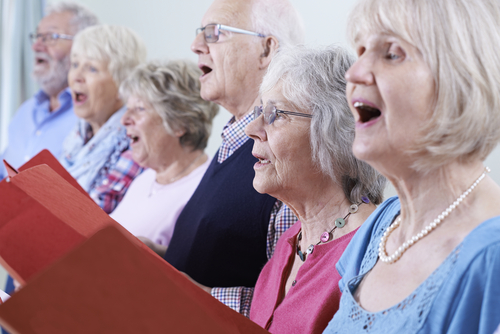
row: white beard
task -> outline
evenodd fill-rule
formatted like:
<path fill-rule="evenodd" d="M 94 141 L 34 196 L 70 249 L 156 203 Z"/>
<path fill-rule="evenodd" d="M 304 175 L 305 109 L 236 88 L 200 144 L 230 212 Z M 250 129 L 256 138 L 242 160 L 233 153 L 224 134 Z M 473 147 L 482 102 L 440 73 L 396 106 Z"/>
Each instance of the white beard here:
<path fill-rule="evenodd" d="M 33 72 L 33 76 L 40 86 L 41 89 L 50 96 L 55 95 L 68 86 L 67 78 L 70 65 L 70 56 L 68 55 L 59 61 L 55 60 L 45 53 L 41 52 L 35 52 L 35 58 L 41 58 L 47 61 L 50 67 L 47 70 L 44 65 L 35 64 Z"/>

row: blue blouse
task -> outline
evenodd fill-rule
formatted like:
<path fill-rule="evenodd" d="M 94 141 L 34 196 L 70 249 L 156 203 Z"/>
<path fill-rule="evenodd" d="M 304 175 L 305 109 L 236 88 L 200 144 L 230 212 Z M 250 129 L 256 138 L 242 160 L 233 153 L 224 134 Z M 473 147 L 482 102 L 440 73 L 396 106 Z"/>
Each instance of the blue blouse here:
<path fill-rule="evenodd" d="M 490 334 L 494 332 L 500 322 L 500 217 L 495 217 L 484 222 L 474 229 L 430 276 L 406 298 L 396 305 L 380 312 L 367 312 L 359 306 L 352 296 L 365 274 L 373 268 L 378 259 L 378 246 L 381 236 L 400 211 L 400 203 L 396 196 L 384 202 L 365 222 L 354 237 L 337 264 L 337 269 L 342 277 L 338 284 L 343 293 L 338 311 L 323 334 L 344 333 L 379 333 L 383 334 L 398 333 L 471 333 Z"/>

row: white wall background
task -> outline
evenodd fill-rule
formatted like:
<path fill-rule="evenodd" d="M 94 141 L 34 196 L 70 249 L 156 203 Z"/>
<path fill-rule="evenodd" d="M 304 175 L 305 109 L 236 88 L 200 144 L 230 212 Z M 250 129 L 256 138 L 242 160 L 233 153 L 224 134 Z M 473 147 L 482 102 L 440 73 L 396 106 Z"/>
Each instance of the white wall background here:
<path fill-rule="evenodd" d="M 125 25 L 137 32 L 143 39 L 147 46 L 149 59 L 164 58 L 172 59 L 181 58 L 197 61 L 196 55 L 190 51 L 190 46 L 195 34 L 195 29 L 200 26 L 201 18 L 212 2 L 212 0 L 192 0 L 176 1 L 154 0 L 75 0 L 91 9 L 99 17 L 102 23 Z M 355 1 L 351 0 L 290 0 L 302 15 L 306 29 L 306 44 L 313 46 L 333 44 L 348 46 L 346 38 L 346 25 L 348 15 Z M 228 112 L 222 109 L 215 119 L 212 134 L 206 152 L 212 155 L 216 152 L 221 140 L 219 135 L 224 125 L 231 116 Z M 492 170 L 491 176 L 500 184 L 500 148 L 497 148 L 487 160 L 486 163 Z M 392 189 L 388 189 L 387 195 L 393 194 Z M 49 0 L 49 2 L 57 2 L 60 0 Z"/>
<path fill-rule="evenodd" d="M 164 58 L 172 59 L 181 58 L 197 61 L 196 55 L 190 51 L 190 45 L 194 37 L 195 29 L 200 26 L 201 18 L 213 0 L 188 0 L 180 1 L 146 0 L 75 0 L 86 6 L 98 15 L 102 23 L 125 25 L 137 32 L 143 39 L 148 47 L 149 59 Z M 354 1 L 344 0 L 291 0 L 303 17 L 306 28 L 306 43 L 313 46 L 318 45 L 325 45 L 334 43 L 348 46 L 345 36 L 347 17 Z M 231 116 L 227 111 L 221 110 L 220 114 L 216 117 L 207 152 L 211 155 L 215 153 L 220 143 L 220 133 L 223 126 Z M 491 176 L 500 184 L 500 151 L 498 147 L 487 160 L 486 165 L 490 166 L 492 170 Z M 387 195 L 393 194 L 393 190 L 388 188 Z M 51 2 L 59 2 L 56 0 L 48 1 Z"/>
<path fill-rule="evenodd" d="M 148 48 L 148 59 L 164 58 L 173 59 L 177 58 L 190 59 L 197 62 L 197 56 L 189 50 L 195 35 L 195 29 L 200 26 L 201 19 L 213 0 L 164 1 L 160 0 L 131 0 L 127 1 L 113 0 L 75 0 L 91 9 L 99 17 L 102 23 L 125 25 L 133 29 L 142 37 Z M 314 2 L 301 0 L 291 0 L 302 14 L 306 25 L 306 37 L 307 43 L 314 44 L 344 43 L 346 17 L 350 9 L 350 1 L 324 0 Z M 209 142 L 207 151 L 211 154 L 215 153 L 220 143 L 220 133 L 224 125 L 231 116 L 226 110 L 221 110 L 215 121 L 212 135 Z"/>

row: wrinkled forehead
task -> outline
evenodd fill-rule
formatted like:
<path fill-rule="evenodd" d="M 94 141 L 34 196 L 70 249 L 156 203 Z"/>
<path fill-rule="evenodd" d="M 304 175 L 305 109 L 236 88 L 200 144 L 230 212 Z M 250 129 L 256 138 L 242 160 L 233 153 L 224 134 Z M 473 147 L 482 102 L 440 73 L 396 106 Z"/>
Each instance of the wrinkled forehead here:
<path fill-rule="evenodd" d="M 95 62 L 102 63 L 108 65 L 109 61 L 109 57 L 103 50 L 103 49 L 98 47 L 94 44 L 85 40 L 83 41 L 76 39 L 73 45 L 71 50 L 70 57 L 71 61 L 78 61 L 83 62 L 83 61 L 95 63 Z"/>
<path fill-rule="evenodd" d="M 204 15 L 202 21 L 202 26 L 212 23 L 216 23 L 241 28 L 250 28 L 251 16 L 253 1 L 247 0 L 244 1 L 240 0 L 215 0 Z"/>
<path fill-rule="evenodd" d="M 39 23 L 37 27 L 37 32 L 42 32 L 49 31 L 47 32 L 71 33 L 73 32 L 72 21 L 74 19 L 74 15 L 69 12 L 58 12 L 56 13 L 52 13 L 44 17 Z"/>

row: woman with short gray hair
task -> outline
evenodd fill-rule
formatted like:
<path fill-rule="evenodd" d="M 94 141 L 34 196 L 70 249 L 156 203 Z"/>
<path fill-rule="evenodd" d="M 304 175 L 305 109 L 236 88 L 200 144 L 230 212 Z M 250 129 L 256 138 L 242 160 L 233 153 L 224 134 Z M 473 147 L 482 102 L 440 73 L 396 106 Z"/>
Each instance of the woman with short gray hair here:
<path fill-rule="evenodd" d="M 259 159 L 255 166 L 254 186 L 258 192 L 267 193 L 288 205 L 299 219 L 279 240 L 273 256 L 263 269 L 256 284 L 250 315 L 251 319 L 273 333 L 321 333 L 337 310 L 341 292 L 338 288 L 339 276 L 334 265 L 358 229 L 382 200 L 385 179 L 368 165 L 356 159 L 352 154 L 351 147 L 354 137 L 354 119 L 349 109 L 345 94 L 346 81 L 344 75 L 354 60 L 342 47 L 332 47 L 313 49 L 298 47 L 281 50 L 272 61 L 260 89 L 263 105 L 255 108 L 255 119 L 246 127 L 246 132 L 254 141 L 253 155 Z"/>
<path fill-rule="evenodd" d="M 157 251 L 164 252 L 170 241 L 178 216 L 197 187 L 210 163 L 209 159 L 203 151 L 207 144 L 211 130 L 212 121 L 218 111 L 218 105 L 202 99 L 200 95 L 200 71 L 196 64 L 189 61 L 178 61 L 162 62 L 154 61 L 138 67 L 122 85 L 120 89 L 121 95 L 127 98 L 127 110 L 121 120 L 127 130 L 127 134 L 131 139 L 132 157 L 136 163 L 147 169 L 133 181 L 126 195 L 111 216 L 136 236 L 145 237 L 141 239 Z"/>

